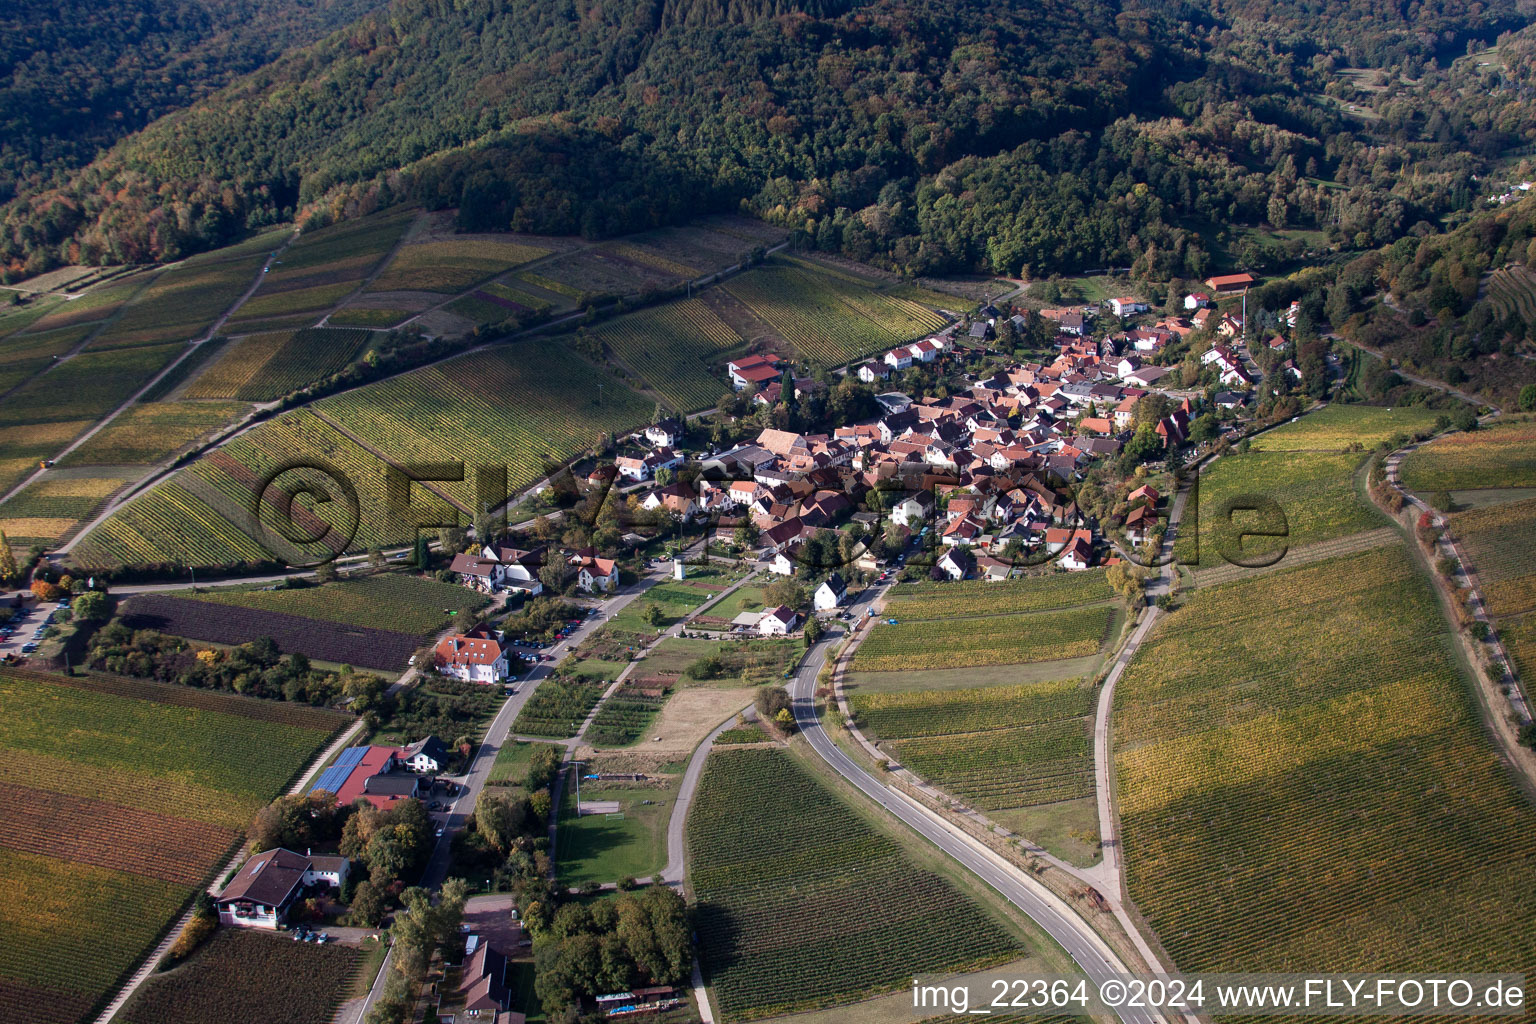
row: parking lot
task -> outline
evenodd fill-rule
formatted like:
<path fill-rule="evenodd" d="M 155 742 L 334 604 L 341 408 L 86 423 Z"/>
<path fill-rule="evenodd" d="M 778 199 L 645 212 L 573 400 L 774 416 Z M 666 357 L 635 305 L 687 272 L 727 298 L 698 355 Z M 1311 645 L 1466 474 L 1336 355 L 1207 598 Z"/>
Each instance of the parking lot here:
<path fill-rule="evenodd" d="M 50 617 L 59 606 L 54 602 L 36 602 L 28 605 L 22 616 L 0 628 L 0 654 L 9 654 L 24 656 L 32 652 L 23 648 L 37 642 Z"/>

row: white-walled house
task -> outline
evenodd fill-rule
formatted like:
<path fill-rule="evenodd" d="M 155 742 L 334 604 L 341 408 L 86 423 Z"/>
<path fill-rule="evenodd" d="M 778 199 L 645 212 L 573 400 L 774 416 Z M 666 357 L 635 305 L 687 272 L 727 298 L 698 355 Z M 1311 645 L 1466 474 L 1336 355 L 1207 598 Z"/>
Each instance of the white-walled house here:
<path fill-rule="evenodd" d="M 761 635 L 786 635 L 794 629 L 799 621 L 798 613 L 786 606 L 781 605 L 764 611 L 757 622 L 757 629 Z"/>
<path fill-rule="evenodd" d="M 816 611 L 830 611 L 840 606 L 845 602 L 847 595 L 846 583 L 839 573 L 832 573 L 816 590 L 813 597 L 813 606 Z"/>
<path fill-rule="evenodd" d="M 439 738 L 430 735 L 403 748 L 400 754 L 400 761 L 408 770 L 423 773 L 434 773 L 440 771 L 447 758 L 447 747 Z"/>
<path fill-rule="evenodd" d="M 229 926 L 277 929 L 304 888 L 318 884 L 325 884 L 340 889 L 346 880 L 350 865 L 346 858 L 331 856 L 306 856 L 281 848 L 274 848 L 251 857 L 214 901 L 220 923 Z"/>
<path fill-rule="evenodd" d="M 439 641 L 434 651 L 434 666 L 441 673 L 464 681 L 489 684 L 498 683 L 506 679 L 509 671 L 508 653 L 498 639 L 483 630 L 477 630 L 478 635 L 470 634 L 446 637 Z"/>
<path fill-rule="evenodd" d="M 617 587 L 619 580 L 619 571 L 615 560 L 596 557 L 587 557 L 582 559 L 578 569 L 578 587 L 585 592 L 611 592 Z"/>

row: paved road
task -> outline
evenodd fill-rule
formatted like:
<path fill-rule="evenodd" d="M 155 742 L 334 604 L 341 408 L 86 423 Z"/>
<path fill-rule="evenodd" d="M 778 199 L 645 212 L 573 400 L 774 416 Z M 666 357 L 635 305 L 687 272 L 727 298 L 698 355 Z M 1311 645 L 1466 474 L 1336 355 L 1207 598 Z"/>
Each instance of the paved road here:
<path fill-rule="evenodd" d="M 860 791 L 988 884 L 1034 921 L 1066 951 L 1090 979 L 1099 984 L 1128 970 L 1088 924 L 1041 884 L 1029 884 L 1001 858 L 909 798 L 874 778 L 844 753 L 824 732 L 813 706 L 816 680 L 831 645 L 845 636 L 840 626 L 832 628 L 808 653 L 790 687 L 796 724 L 817 754 Z M 1162 1019 L 1143 1010 L 1122 1010 L 1119 1017 L 1128 1024 L 1151 1024 Z M 851 607 L 856 616 L 864 614 L 874 593 L 867 590 Z"/>
<path fill-rule="evenodd" d="M 438 820 L 443 829 L 423 874 L 421 886 L 436 889 L 447 876 L 451 860 L 451 844 L 454 836 L 465 827 L 483 790 L 500 749 L 509 737 L 512 723 L 542 681 L 548 678 L 569 647 L 579 643 L 601 627 L 609 616 L 638 597 L 665 577 L 654 575 L 643 578 L 596 603 L 597 613 L 588 617 L 569 637 L 545 650 L 552 660 L 537 663 L 519 684 L 517 694 L 507 699 L 487 729 L 485 738 L 473 757 L 470 768 L 463 778 L 461 791 L 450 805 L 448 813 Z"/>
<path fill-rule="evenodd" d="M 710 733 L 692 754 L 680 785 L 668 825 L 667 840 L 668 862 L 661 874 L 663 884 L 680 884 L 685 876 L 685 826 L 687 813 L 698 787 L 708 755 L 717 738 L 725 731 L 735 725 L 737 715 L 750 710 L 753 705 L 747 704 L 738 712 L 734 713 Z"/>

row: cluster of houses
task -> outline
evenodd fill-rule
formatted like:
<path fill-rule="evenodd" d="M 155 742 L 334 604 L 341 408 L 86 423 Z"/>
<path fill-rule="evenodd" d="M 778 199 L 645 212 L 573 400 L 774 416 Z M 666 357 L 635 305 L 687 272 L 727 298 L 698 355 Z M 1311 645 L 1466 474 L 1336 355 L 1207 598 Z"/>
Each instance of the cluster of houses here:
<path fill-rule="evenodd" d="M 849 521 L 878 522 L 879 515 L 866 511 L 868 490 L 881 490 L 883 509 L 896 531 L 907 536 L 932 530 L 943 548 L 940 569 L 952 577 L 1007 578 L 1004 549 L 1051 552 L 1065 569 L 1086 568 L 1098 562 L 1102 546 L 1090 532 L 1076 525 L 1076 509 L 1057 494 L 1061 487 L 1082 477 L 1093 460 L 1118 455 L 1136 424 L 1137 404 L 1164 371 L 1108 345 L 1063 334 L 1051 364 L 1019 363 L 973 383 L 968 391 L 914 402 L 904 396 L 880 395 L 884 415 L 819 435 L 767 428 L 752 441 L 702 458 L 697 480 L 649 490 L 640 498 L 643 508 L 664 508 L 681 519 L 711 514 L 727 529 L 749 520 L 757 529 L 760 553 L 772 571 L 795 573 L 797 549 L 820 529 L 846 529 Z M 1180 398 L 1152 428 L 1164 444 L 1186 441 L 1192 412 L 1189 400 Z M 862 371 L 914 356 L 909 345 L 857 370 Z M 782 626 L 766 613 L 741 627 L 777 630 Z"/>
<path fill-rule="evenodd" d="M 476 551 L 458 553 L 449 567 L 462 583 L 486 593 L 493 593 L 503 590 L 520 592 L 530 597 L 539 595 L 544 589 L 541 574 L 548 553 L 545 548 L 523 549 L 487 541 Z M 567 581 L 574 579 L 578 589 L 588 593 L 609 593 L 619 584 L 619 574 L 616 561 L 598 555 L 594 549 L 588 548 L 560 555 L 565 561 L 564 576 Z"/>

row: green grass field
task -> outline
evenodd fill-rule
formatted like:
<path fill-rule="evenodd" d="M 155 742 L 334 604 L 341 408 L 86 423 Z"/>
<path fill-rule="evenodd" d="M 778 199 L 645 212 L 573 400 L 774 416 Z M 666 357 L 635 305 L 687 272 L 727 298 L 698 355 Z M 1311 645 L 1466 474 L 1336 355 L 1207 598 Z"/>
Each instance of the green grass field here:
<path fill-rule="evenodd" d="M 749 1020 L 849 1002 L 909 985 L 914 974 L 968 969 L 1018 958 L 1022 944 L 949 880 L 922 865 L 782 748 L 728 748 L 711 752 L 687 824 L 689 876 L 697 901 L 695 917 L 703 969 L 725 1021 Z"/>
<path fill-rule="evenodd" d="M 1501 895 L 1520 885 L 1536 852 L 1532 810 L 1489 745 L 1469 683 L 1459 669 L 1435 597 L 1404 549 L 1395 546 L 1235 584 L 1195 591 L 1184 606 L 1161 621 L 1118 685 L 1115 712 L 1115 761 L 1129 893 L 1181 971 L 1300 970 L 1319 963 L 1341 971 L 1406 971 L 1434 962 L 1449 970 L 1530 970 L 1536 966 L 1536 932 L 1530 903 Z"/>
<path fill-rule="evenodd" d="M 602 883 L 617 882 L 627 878 L 642 878 L 660 873 L 666 865 L 666 832 L 676 795 L 676 786 L 634 788 L 606 787 L 594 782 L 584 782 L 581 788 L 581 801 L 619 801 L 619 812 L 577 816 L 574 782 L 568 780 L 563 792 L 561 812 L 557 828 L 556 863 L 557 880 L 564 885 L 580 885 L 590 881 Z"/>
<path fill-rule="evenodd" d="M 0 675 L 0 742 L 12 753 L 0 773 L 0 928 L 8 938 L 0 949 L 0 992 L 31 991 L 32 1020 L 75 1024 L 129 970 L 226 856 L 255 812 L 276 794 L 347 718 L 308 707 L 275 708 L 247 698 L 152 684 L 129 684 L 8 672 Z"/>

